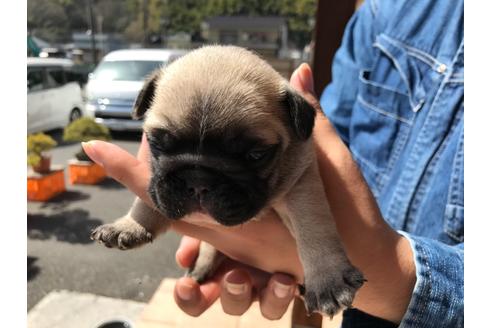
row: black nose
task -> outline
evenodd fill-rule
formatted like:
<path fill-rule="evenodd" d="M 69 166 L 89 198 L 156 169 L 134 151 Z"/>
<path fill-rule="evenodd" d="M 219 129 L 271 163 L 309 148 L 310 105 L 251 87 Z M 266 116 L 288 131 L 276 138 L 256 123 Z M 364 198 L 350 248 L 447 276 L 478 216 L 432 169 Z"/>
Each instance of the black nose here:
<path fill-rule="evenodd" d="M 188 184 L 188 193 L 191 197 L 195 197 L 200 200 L 206 195 L 209 191 L 208 187 L 201 185 L 192 185 Z"/>
<path fill-rule="evenodd" d="M 197 199 L 198 200 L 202 200 L 205 195 L 213 190 L 213 186 L 217 183 L 217 174 L 210 169 L 206 169 L 199 167 L 193 167 L 195 168 L 180 170 L 177 175 L 184 181 L 185 185 L 183 186 L 188 197 Z"/>

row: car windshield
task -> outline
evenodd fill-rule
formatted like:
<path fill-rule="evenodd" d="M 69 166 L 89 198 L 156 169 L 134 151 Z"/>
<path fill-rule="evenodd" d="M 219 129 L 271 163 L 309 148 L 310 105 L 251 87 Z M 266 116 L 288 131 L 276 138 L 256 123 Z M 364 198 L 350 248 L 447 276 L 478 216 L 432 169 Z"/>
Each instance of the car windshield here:
<path fill-rule="evenodd" d="M 155 69 L 165 64 L 163 61 L 103 61 L 98 66 L 94 72 L 93 78 L 98 80 L 117 81 L 141 81 L 145 79 L 145 77 Z"/>

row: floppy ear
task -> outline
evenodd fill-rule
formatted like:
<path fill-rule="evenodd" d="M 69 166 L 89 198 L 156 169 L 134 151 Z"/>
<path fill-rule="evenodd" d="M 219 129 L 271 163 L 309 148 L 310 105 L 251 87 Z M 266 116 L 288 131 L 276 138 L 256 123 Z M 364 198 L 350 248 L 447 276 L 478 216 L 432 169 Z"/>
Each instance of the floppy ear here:
<path fill-rule="evenodd" d="M 137 97 L 133 106 L 133 110 L 132 115 L 133 119 L 141 119 L 152 103 L 156 87 L 157 82 L 162 73 L 160 68 L 152 72 L 146 80 L 140 92 Z"/>
<path fill-rule="evenodd" d="M 311 136 L 314 125 L 315 115 L 316 117 L 316 111 L 303 97 L 293 90 L 289 88 L 286 88 L 283 100 L 283 103 L 287 110 L 288 118 L 290 124 L 297 138 L 302 141 L 307 140 Z"/>

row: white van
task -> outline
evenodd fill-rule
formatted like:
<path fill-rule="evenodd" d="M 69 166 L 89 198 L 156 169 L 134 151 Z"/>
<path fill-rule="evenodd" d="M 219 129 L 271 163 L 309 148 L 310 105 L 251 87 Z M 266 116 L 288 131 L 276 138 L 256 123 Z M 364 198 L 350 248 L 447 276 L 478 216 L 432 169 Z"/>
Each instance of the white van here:
<path fill-rule="evenodd" d="M 84 115 L 84 104 L 81 87 L 83 76 L 72 69 L 73 65 L 72 61 L 67 59 L 49 58 L 27 58 L 27 134 L 60 128 L 64 128 L 68 123 Z"/>
<path fill-rule="evenodd" d="M 128 49 L 126 50 L 119 50 L 111 52 L 104 57 L 93 72 L 89 76 L 89 80 L 86 87 L 86 92 L 88 99 L 86 108 L 88 115 L 95 117 L 96 122 L 103 124 L 112 130 L 120 130 L 137 131 L 141 130 L 142 125 L 142 121 L 134 121 L 131 116 L 133 105 L 137 96 L 143 85 L 145 79 L 151 72 L 159 67 L 164 66 L 188 52 L 186 50 L 164 49 Z"/>

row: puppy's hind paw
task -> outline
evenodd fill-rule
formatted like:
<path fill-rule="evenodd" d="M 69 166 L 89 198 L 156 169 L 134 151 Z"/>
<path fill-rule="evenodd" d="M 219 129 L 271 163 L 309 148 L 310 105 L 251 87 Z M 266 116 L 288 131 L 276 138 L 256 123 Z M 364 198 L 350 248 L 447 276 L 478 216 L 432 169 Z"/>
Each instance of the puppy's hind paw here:
<path fill-rule="evenodd" d="M 356 292 L 363 284 L 366 281 L 361 272 L 352 267 L 345 270 L 340 274 L 336 275 L 334 274 L 323 277 L 316 276 L 316 279 L 307 279 L 305 288 L 304 297 L 305 306 L 308 313 L 317 312 L 332 317 L 340 311 L 346 308 L 350 308 Z"/>

